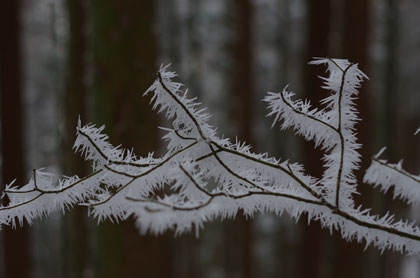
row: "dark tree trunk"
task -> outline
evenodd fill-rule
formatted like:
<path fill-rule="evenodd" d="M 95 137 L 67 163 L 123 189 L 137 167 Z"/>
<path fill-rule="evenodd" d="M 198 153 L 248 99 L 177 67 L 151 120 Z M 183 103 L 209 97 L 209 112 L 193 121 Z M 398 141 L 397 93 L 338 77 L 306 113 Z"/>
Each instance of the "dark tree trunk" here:
<path fill-rule="evenodd" d="M 322 0 L 320 1 L 307 1 L 308 6 L 307 37 L 307 46 L 305 58 L 305 64 L 314 57 L 329 57 L 330 18 L 331 4 L 329 0 Z M 315 278 L 323 276 L 321 272 L 321 264 L 323 259 L 321 247 L 325 244 L 325 240 L 322 229 L 318 222 L 313 222 L 308 226 L 305 220 L 303 223 L 303 238 L 301 254 L 302 254 L 302 263 L 305 267 L 302 268 L 301 273 L 302 277 L 310 277 Z M 321 82 L 318 76 L 323 75 L 324 69 L 317 67 L 305 65 L 304 74 L 304 95 L 315 104 L 325 96 L 324 91 L 320 88 Z M 319 150 L 315 150 L 313 142 L 305 142 L 303 148 L 305 165 L 309 172 L 314 176 L 320 178 L 322 174 L 323 170 L 321 162 L 322 154 Z"/>
<path fill-rule="evenodd" d="M 368 75 L 368 43 L 369 21 L 369 1 L 361 0 L 345 0 L 343 8 L 344 20 L 342 36 L 342 56 L 351 62 L 358 63 L 359 68 Z M 363 265 L 368 269 L 370 264 L 363 264 L 369 261 L 369 252 L 363 252 L 363 246 L 357 243 L 350 243 L 342 239 L 337 232 L 336 243 L 335 266 L 334 275 L 338 275 L 341 277 L 363 277 Z M 360 151 L 363 158 L 361 168 L 356 174 L 358 181 L 362 181 L 364 171 L 370 163 L 370 158 L 372 153 L 369 153 L 369 134 L 370 118 L 368 105 L 369 101 L 366 82 L 359 91 L 359 98 L 357 101 L 357 106 L 359 113 L 359 117 L 364 120 L 357 124 L 358 142 L 364 146 Z M 358 188 L 361 198 L 355 195 L 356 203 L 369 203 L 369 192 L 360 185 Z M 350 264 L 347 262 L 355 262 Z"/>
<path fill-rule="evenodd" d="M 142 97 L 142 93 L 147 89 L 156 77 L 156 63 L 157 51 L 156 38 L 153 30 L 155 23 L 155 7 L 156 1 L 141 0 L 131 0 L 127 1 L 111 0 L 102 1 L 94 0 L 92 4 L 93 48 L 92 52 L 93 60 L 96 122 L 106 124 L 106 133 L 110 135 L 112 144 L 121 144 L 125 147 L 133 147 L 136 154 L 144 156 L 149 152 L 157 150 L 158 144 L 158 118 L 149 105 L 150 99 Z M 128 221 L 119 225 L 104 223 L 99 226 L 97 272 L 99 277 L 172 277 L 172 255 L 171 242 L 167 236 L 154 237 L 150 236 L 140 236 L 132 221 Z"/>
<path fill-rule="evenodd" d="M 234 127 L 234 134 L 239 140 L 245 141 L 249 144 L 253 145 L 252 126 L 254 101 L 253 48 L 252 50 L 253 40 L 252 34 L 253 18 L 253 9 L 251 1 L 247 0 L 235 0 L 232 8 L 233 16 L 232 20 L 233 28 L 233 39 L 231 47 L 232 53 L 231 106 L 232 124 Z M 252 277 L 253 275 L 253 228 L 253 221 L 240 213 L 234 222 L 227 225 L 227 236 L 231 252 L 227 255 L 226 268 L 235 271 L 242 273 L 242 277 Z M 233 269 L 230 263 L 235 261 L 239 264 Z"/>
<path fill-rule="evenodd" d="M 252 129 L 253 109 L 254 89 L 253 70 L 252 31 L 253 14 L 252 5 L 249 0 L 236 0 L 234 8 L 234 38 L 232 46 L 233 67 L 232 78 L 232 107 L 233 123 L 236 128 L 236 133 L 240 140 L 245 140 L 252 145 Z"/>
<path fill-rule="evenodd" d="M 85 163 L 82 157 L 74 153 L 72 147 L 75 140 L 75 130 L 79 115 L 82 121 L 87 122 L 85 110 L 87 89 L 85 80 L 86 76 L 86 8 L 83 0 L 67 0 L 66 5 L 69 23 L 69 37 L 67 53 L 67 61 L 66 84 L 63 104 L 64 108 L 65 130 L 63 135 L 62 146 L 63 154 L 62 165 L 65 172 L 82 176 L 86 174 L 85 167 Z M 63 231 L 62 244 L 63 252 L 62 256 L 63 270 L 64 277 L 82 277 L 88 270 L 91 265 L 90 259 L 92 250 L 89 247 L 89 242 L 91 237 L 88 223 L 87 212 L 85 208 L 77 207 L 63 217 Z"/>
<path fill-rule="evenodd" d="M 398 29 L 398 13 L 397 0 L 386 0 L 386 37 L 385 46 L 387 51 L 386 55 L 385 64 L 384 92 L 385 96 L 385 119 L 386 125 L 384 125 L 386 142 L 383 143 L 388 147 L 388 154 L 393 159 L 397 159 L 392 154 L 395 150 L 397 146 L 396 142 L 392 139 L 396 128 L 396 123 L 395 116 L 389 112 L 393 111 L 397 111 L 398 107 L 396 107 L 396 99 L 398 79 L 397 70 L 398 72 L 398 49 L 397 47 L 399 34 Z"/>
<path fill-rule="evenodd" d="M 386 55 L 384 69 L 385 67 L 384 82 L 384 98 L 385 102 L 384 113 L 385 111 L 384 120 L 385 124 L 383 137 L 385 138 L 384 146 L 388 147 L 386 155 L 392 161 L 399 160 L 404 152 L 404 146 L 414 146 L 406 143 L 405 136 L 413 137 L 410 131 L 406 130 L 405 125 L 398 125 L 403 119 L 404 112 L 401 108 L 401 102 L 398 101 L 398 83 L 400 78 L 398 74 L 400 67 L 399 68 L 398 45 L 400 36 L 399 27 L 399 23 L 398 0 L 386 0 L 385 3 L 386 28 L 385 41 Z M 398 276 L 401 261 L 398 254 L 388 254 L 382 260 L 385 266 L 382 275 L 384 277 L 394 277 Z M 401 206 L 389 193 L 385 201 L 384 207 L 389 208 L 393 211 L 401 210 Z M 408 155 L 404 155 L 405 161 L 409 159 Z M 411 151 L 409 154 L 416 153 Z"/>
<path fill-rule="evenodd" d="M 2 40 L 0 44 L 0 81 L 1 103 L 1 129 L 2 139 L 1 143 L 2 161 L 2 186 L 16 178 L 16 184 L 21 185 L 25 183 L 24 160 L 23 121 L 21 65 L 21 43 L 20 20 L 20 1 L 16 0 L 5 0 L 0 2 L 0 36 Z M 15 231 L 8 227 L 2 232 L 4 245 L 5 271 L 4 273 L 5 277 L 29 277 L 30 269 L 30 262 L 28 232 L 27 228 L 17 228 Z"/>

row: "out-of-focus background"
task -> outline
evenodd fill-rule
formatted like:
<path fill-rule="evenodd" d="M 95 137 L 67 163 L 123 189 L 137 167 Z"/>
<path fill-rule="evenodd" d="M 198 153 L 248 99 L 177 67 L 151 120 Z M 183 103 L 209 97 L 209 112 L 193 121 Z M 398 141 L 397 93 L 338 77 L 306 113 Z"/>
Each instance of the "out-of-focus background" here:
<path fill-rule="evenodd" d="M 267 110 L 261 100 L 267 91 L 280 91 L 284 86 L 315 102 L 329 93 L 318 88 L 321 84 L 318 78 L 326 69 L 305 65 L 313 57 L 341 57 L 356 63 L 370 78 L 361 89 L 359 105 L 361 121 L 358 125 L 358 138 L 364 144 L 362 170 L 358 175 L 359 181 L 373 154 L 384 146 L 389 146 L 385 156 L 394 162 L 404 157 L 404 167 L 416 175 L 420 170 L 420 139 L 412 134 L 420 124 L 420 2 L 416 0 L 160 0 L 4 0 L 0 2 L 1 181 L 3 185 L 16 178 L 21 185 L 29 179 L 32 169 L 46 167 L 58 173 L 81 176 L 90 172 L 89 167 L 72 149 L 78 115 L 86 123 L 104 124 L 113 144 L 133 147 L 138 156 L 153 151 L 159 155 L 164 149 L 157 126 L 169 124 L 153 112 L 142 94 L 153 81 L 159 65 L 170 63 L 192 95 L 197 96 L 214 115 L 211 121 L 223 135 L 251 142 L 257 152 L 268 152 L 274 156 L 304 163 L 310 173 L 319 176 L 322 170 L 319 151 L 291 132 L 280 132 L 265 116 Z M 420 277 L 420 260 L 416 257 L 408 257 L 341 240 L 337 232 L 322 230 L 316 221 L 308 227 L 305 215 L 296 224 L 289 216 L 259 215 L 250 220 L 240 217 L 234 220 L 216 221 L 205 225 L 198 238 L 193 235 L 174 236 L 172 231 L 158 237 L 138 235 L 131 220 L 117 225 L 106 222 L 99 225 L 87 216 L 87 210 L 78 208 L 64 214 L 58 212 L 15 231 L 5 228 L 0 232 L 0 277 L 209 277 Z M 392 200 L 392 194 L 383 194 L 360 181 L 358 202 L 378 213 L 396 212 L 397 217 L 419 218 L 420 207 L 409 208 L 401 202 Z"/>

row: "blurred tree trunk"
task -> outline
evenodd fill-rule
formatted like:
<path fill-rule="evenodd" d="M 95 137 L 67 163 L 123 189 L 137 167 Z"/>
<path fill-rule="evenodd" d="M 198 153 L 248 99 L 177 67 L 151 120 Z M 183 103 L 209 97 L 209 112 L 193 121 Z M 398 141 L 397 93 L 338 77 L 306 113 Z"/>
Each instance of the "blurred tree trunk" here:
<path fill-rule="evenodd" d="M 83 0 L 66 0 L 66 5 L 69 24 L 69 38 L 67 46 L 67 59 L 66 82 L 63 105 L 65 125 L 62 143 L 63 156 L 62 165 L 65 172 L 82 176 L 86 175 L 84 160 L 79 155 L 74 153 L 72 147 L 75 140 L 75 130 L 79 115 L 82 121 L 86 122 L 87 120 L 85 111 L 87 90 L 85 81 L 86 75 L 86 8 Z M 64 277 L 85 277 L 89 268 L 91 251 L 89 247 L 90 232 L 88 226 L 87 212 L 85 208 L 77 207 L 63 217 L 63 227 L 62 244 L 63 252 L 62 256 L 63 272 Z"/>
<path fill-rule="evenodd" d="M 305 96 L 317 105 L 319 100 L 325 96 L 324 91 L 320 88 L 321 82 L 318 76 L 323 75 L 324 69 L 319 67 L 307 66 L 306 63 L 312 60 L 313 57 L 329 57 L 330 18 L 331 4 L 329 0 L 321 0 L 319 1 L 307 1 L 308 8 L 307 37 L 304 74 L 303 75 Z M 302 255 L 302 263 L 305 267 L 302 268 L 301 273 L 302 277 L 310 277 L 315 278 L 324 276 L 321 272 L 321 264 L 323 259 L 322 248 L 326 243 L 322 229 L 318 222 L 312 221 L 309 226 L 306 221 L 302 221 L 303 235 L 303 240 L 301 253 Z M 322 153 L 314 148 L 313 142 L 305 142 L 303 146 L 304 159 L 306 168 L 312 175 L 319 178 L 322 176 L 323 168 L 320 162 L 322 158 Z"/>
<path fill-rule="evenodd" d="M 205 36 L 200 28 L 201 24 L 201 18 L 207 16 L 206 14 L 201 12 L 202 6 L 203 5 L 202 1 L 193 0 L 189 0 L 188 5 L 189 7 L 185 22 L 185 28 L 188 35 L 186 46 L 185 46 L 187 55 L 182 59 L 185 59 L 184 64 L 188 64 L 189 71 L 187 76 L 188 80 L 188 86 L 194 93 L 194 95 L 200 98 L 202 94 L 203 89 L 202 88 L 203 83 L 201 79 L 201 65 L 202 61 L 203 46 L 206 42 Z"/>
<path fill-rule="evenodd" d="M 383 136 L 385 139 L 384 146 L 388 147 L 386 155 L 392 161 L 400 160 L 404 152 L 404 146 L 411 145 L 407 143 L 406 137 L 412 137 L 412 131 L 405 130 L 404 125 L 396 125 L 404 120 L 404 112 L 401 108 L 401 104 L 398 100 L 399 65 L 398 48 L 399 36 L 398 0 L 386 0 L 385 3 L 385 24 L 386 28 L 385 32 L 385 46 L 386 50 L 384 84 L 384 95 L 385 105 L 384 109 L 385 115 L 384 114 L 385 123 Z M 382 277 L 398 277 L 399 271 L 401 260 L 399 254 L 389 253 L 382 260 L 384 264 Z M 383 206 L 391 211 L 401 211 L 401 203 L 395 202 L 395 198 L 388 193 Z M 409 154 L 416 153 L 411 151 L 408 155 L 404 155 L 405 161 L 409 158 Z"/>
<path fill-rule="evenodd" d="M 398 37 L 398 17 L 397 0 L 387 0 L 385 12 L 386 18 L 386 38 L 385 45 L 386 49 L 385 70 L 384 85 L 385 93 L 385 123 L 384 127 L 385 131 L 384 137 L 386 138 L 384 145 L 388 147 L 388 154 L 391 159 L 398 159 L 392 155 L 394 154 L 397 146 L 393 136 L 395 131 L 396 125 L 395 115 L 389 113 L 392 111 L 397 111 L 398 107 L 396 104 L 396 98 L 398 79 L 398 54 L 397 47 L 399 35 Z"/>
<path fill-rule="evenodd" d="M 25 184 L 24 161 L 24 143 L 22 89 L 21 66 L 21 54 L 20 1 L 16 0 L 5 0 L 0 2 L 0 36 L 2 40 L 0 44 L 0 81 L 1 103 L 1 129 L 2 139 L 1 143 L 2 163 L 2 186 L 16 178 L 16 185 L 20 185 Z M 17 228 L 15 231 L 8 227 L 2 232 L 4 246 L 3 247 L 5 264 L 4 277 L 28 277 L 31 269 L 28 233 L 28 228 Z"/>
<path fill-rule="evenodd" d="M 368 52 L 369 18 L 369 1 L 363 0 L 346 0 L 343 7 L 344 15 L 344 22 L 342 36 L 342 56 L 351 62 L 358 63 L 359 68 L 368 75 Z M 375 273 L 363 273 L 363 269 L 369 269 L 371 264 L 373 263 L 369 256 L 369 252 L 363 252 L 363 246 L 357 243 L 344 241 L 338 233 L 336 233 L 335 246 L 336 246 L 334 277 L 338 275 L 341 277 L 374 277 Z M 369 137 L 370 139 L 369 128 L 370 124 L 368 86 L 365 82 L 359 92 L 359 97 L 356 102 L 359 113 L 359 118 L 364 119 L 357 124 L 358 142 L 364 146 L 360 151 L 362 156 L 361 168 L 356 174 L 359 183 L 358 190 L 361 194 L 355 197 L 356 204 L 364 203 L 368 205 L 370 196 L 369 190 L 361 186 L 364 170 L 369 166 L 371 155 Z M 350 264 L 348 262 L 355 262 Z"/>
<path fill-rule="evenodd" d="M 293 44 L 290 39 L 295 28 L 291 13 L 291 8 L 293 0 L 284 0 L 276 2 L 276 10 L 281 12 L 274 34 L 269 34 L 276 37 L 275 43 L 278 50 L 277 54 L 276 81 L 274 88 L 282 89 L 291 79 L 293 75 L 290 66 L 293 60 L 292 56 L 294 51 Z M 273 265 L 276 273 L 282 273 L 283 277 L 297 277 L 302 270 L 299 269 L 301 265 L 299 261 L 302 257 L 299 246 L 300 246 L 298 238 L 301 230 L 301 227 L 292 221 L 285 225 L 280 222 L 284 221 L 285 217 L 281 217 L 284 219 L 278 218 L 280 229 L 277 229 L 273 244 L 275 244 L 276 252 Z M 284 131 L 279 128 L 279 126 L 276 126 L 269 131 L 268 136 L 271 136 L 274 143 L 273 154 L 274 157 L 286 157 L 296 161 L 299 146 L 296 143 L 295 135 L 291 136 L 286 135 Z M 264 110 L 264 115 L 267 113 Z"/>
<path fill-rule="evenodd" d="M 104 1 L 92 0 L 93 60 L 96 122 L 106 124 L 106 133 L 110 135 L 111 143 L 116 144 L 121 144 L 125 147 L 133 148 L 136 154 L 144 156 L 149 152 L 157 150 L 158 144 L 157 117 L 148 104 L 150 100 L 142 97 L 142 93 L 149 87 L 155 78 L 157 69 L 155 68 L 157 53 L 156 37 L 153 28 L 155 24 L 155 1 L 141 0 L 131 0 L 127 1 L 109 0 Z M 140 236 L 135 228 L 133 221 L 129 220 L 125 223 L 117 225 L 106 222 L 99 225 L 97 256 L 97 277 L 172 277 L 171 243 L 168 236 Z"/>
<path fill-rule="evenodd" d="M 160 0 L 158 8 L 158 21 L 160 25 L 159 29 L 161 36 L 157 40 L 160 46 L 160 54 L 161 62 L 165 64 L 170 63 L 174 65 L 174 69 L 181 75 L 181 82 L 186 83 L 193 96 L 200 97 L 201 86 L 200 73 L 200 69 L 197 64 L 202 53 L 201 44 L 201 36 L 198 36 L 198 26 L 201 15 L 201 1 L 193 0 L 186 1 L 183 9 L 183 13 L 179 11 L 179 1 L 172 1 Z M 174 267 L 172 275 L 176 277 L 188 278 L 203 277 L 207 270 L 203 265 L 200 255 L 200 246 L 205 230 L 200 231 L 200 238 L 196 237 L 195 233 L 188 233 L 178 237 L 173 241 L 172 246 L 177 255 L 173 257 L 173 265 Z M 184 57 L 184 53 L 189 54 Z"/>
<path fill-rule="evenodd" d="M 253 39 L 252 35 L 253 17 L 253 8 L 250 0 L 235 0 L 232 7 L 233 19 L 232 17 L 233 35 L 233 39 L 231 47 L 232 67 L 231 90 L 231 106 L 232 124 L 234 127 L 234 134 L 240 141 L 245 141 L 253 146 L 252 129 L 254 92 L 253 67 Z M 242 273 L 241 277 L 252 277 L 253 255 L 253 222 L 240 212 L 235 221 L 231 222 L 226 225 L 227 241 L 228 250 L 225 265 L 229 277 L 233 275 L 231 271 Z"/>

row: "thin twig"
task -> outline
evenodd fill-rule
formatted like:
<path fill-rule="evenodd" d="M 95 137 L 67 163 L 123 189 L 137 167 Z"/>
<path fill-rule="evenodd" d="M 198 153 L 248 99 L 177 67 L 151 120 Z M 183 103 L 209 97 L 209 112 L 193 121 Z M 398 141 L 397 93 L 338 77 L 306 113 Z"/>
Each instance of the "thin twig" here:
<path fill-rule="evenodd" d="M 88 205 L 91 206 L 97 206 L 105 203 L 112 199 L 115 196 L 125 188 L 139 178 L 143 177 L 161 167 L 164 165 L 174 157 L 180 153 L 184 152 L 185 151 L 198 143 L 198 141 L 196 141 L 186 147 L 175 152 L 164 160 L 162 161 L 158 164 L 153 167 L 142 173 L 137 175 L 133 175 L 131 180 L 127 183 L 118 188 L 114 193 L 107 198 L 103 200 L 96 203 L 90 204 Z M 113 169 L 115 173 L 121 174 L 122 175 L 129 176 L 129 174 L 122 172 L 117 172 L 119 171 Z"/>
<path fill-rule="evenodd" d="M 336 204 L 337 210 L 340 210 L 339 204 L 340 196 L 340 192 L 342 176 L 343 166 L 344 162 L 344 158 L 345 140 L 341 130 L 342 120 L 342 103 L 341 105 L 343 93 L 346 75 L 347 71 L 355 64 L 350 63 L 343 72 L 342 77 L 339 93 L 338 110 L 339 115 L 339 119 L 337 131 L 339 135 L 341 144 L 340 148 L 340 160 L 339 169 L 337 174 L 336 191 Z"/>
<path fill-rule="evenodd" d="M 386 167 L 397 172 L 402 175 L 407 176 L 405 177 L 409 178 L 418 183 L 420 183 L 420 179 L 415 178 L 415 177 L 408 173 L 402 170 L 398 169 L 397 168 L 392 166 L 387 163 L 385 163 L 378 159 L 374 157 L 372 157 L 372 160 L 380 164 L 381 165 Z"/>
<path fill-rule="evenodd" d="M 195 118 L 187 108 L 177 97 L 166 85 L 163 80 L 162 76 L 160 72 L 157 73 L 159 74 L 157 74 L 159 82 L 164 90 L 177 102 L 177 104 L 181 106 L 182 108 L 187 114 L 193 122 L 197 129 L 200 135 L 203 140 L 207 140 L 207 139 L 204 135 L 199 124 Z"/>
<path fill-rule="evenodd" d="M 157 164 L 153 163 L 149 163 L 149 164 L 130 162 L 120 161 L 110 159 L 99 147 L 89 135 L 81 130 L 82 129 L 78 129 L 78 133 L 86 137 L 91 144 L 96 150 L 100 155 L 105 160 L 109 163 L 119 165 L 127 165 L 140 168 L 149 167 Z"/>

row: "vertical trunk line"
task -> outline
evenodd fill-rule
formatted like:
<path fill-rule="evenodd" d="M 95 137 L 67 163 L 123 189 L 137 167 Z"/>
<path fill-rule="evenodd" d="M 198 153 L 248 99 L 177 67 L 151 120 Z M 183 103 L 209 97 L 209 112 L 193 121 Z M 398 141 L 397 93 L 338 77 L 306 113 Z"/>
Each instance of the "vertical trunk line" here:
<path fill-rule="evenodd" d="M 322 0 L 318 1 L 307 1 L 308 8 L 307 37 L 305 63 L 312 60 L 312 57 L 329 57 L 329 51 L 330 25 L 331 3 L 329 0 Z M 321 246 L 326 244 L 319 222 L 312 222 L 309 227 L 305 221 L 303 224 L 303 241 L 301 249 L 301 255 L 305 266 L 301 271 L 301 277 L 311 277 L 315 278 L 324 276 L 321 272 L 321 265 L 323 262 L 323 256 Z M 313 103 L 317 103 L 322 97 L 324 93 L 320 86 L 321 82 L 318 77 L 323 70 L 318 67 L 310 67 L 309 70 L 305 68 L 303 76 L 304 78 L 304 85 L 305 97 L 309 98 Z M 320 150 L 315 150 L 312 142 L 304 142 L 303 149 L 305 154 L 304 161 L 313 176 L 321 178 L 323 170 L 321 162 L 322 156 Z"/>
<path fill-rule="evenodd" d="M 2 164 L 2 186 L 16 178 L 18 185 L 24 184 L 25 178 L 25 171 L 24 166 L 25 157 L 24 153 L 23 106 L 22 100 L 21 47 L 21 31 L 20 24 L 21 18 L 20 14 L 21 6 L 21 1 L 17 0 L 5 0 L 0 2 L 0 35 L 3 39 L 0 45 L 0 82 L 1 104 L 1 130 L 2 140 L 1 144 Z M 15 230 L 7 226 L 0 234 L 3 238 L 4 277 L 28 277 L 31 269 L 29 238 L 29 230 L 26 224 L 23 228 L 19 227 Z"/>
<path fill-rule="evenodd" d="M 61 162 L 65 172 L 82 176 L 86 175 L 86 162 L 78 155 L 74 153 L 72 147 L 76 137 L 75 132 L 79 114 L 83 121 L 87 121 L 86 114 L 86 101 L 87 97 L 86 74 L 86 52 L 87 48 L 86 39 L 86 7 L 83 0 L 65 0 L 66 8 L 69 20 L 69 37 L 67 45 L 66 78 L 63 106 L 65 127 L 61 142 L 63 154 Z M 65 277 L 81 277 L 92 267 L 91 256 L 91 234 L 88 221 L 86 208 L 76 207 L 71 212 L 63 216 L 62 223 L 63 234 L 61 239 L 62 243 L 62 275 Z"/>
<path fill-rule="evenodd" d="M 253 111 L 254 89 L 253 60 L 253 7 L 250 0 L 235 0 L 233 6 L 233 28 L 232 57 L 232 69 L 233 75 L 231 86 L 231 113 L 235 130 L 235 135 L 237 135 L 239 140 L 243 140 L 252 145 L 254 140 L 252 133 Z M 254 240 L 253 225 L 253 221 L 241 213 L 239 214 L 236 229 L 238 229 L 242 239 L 241 243 L 242 248 L 242 258 L 240 262 L 242 277 L 253 277 L 253 246 Z"/>

